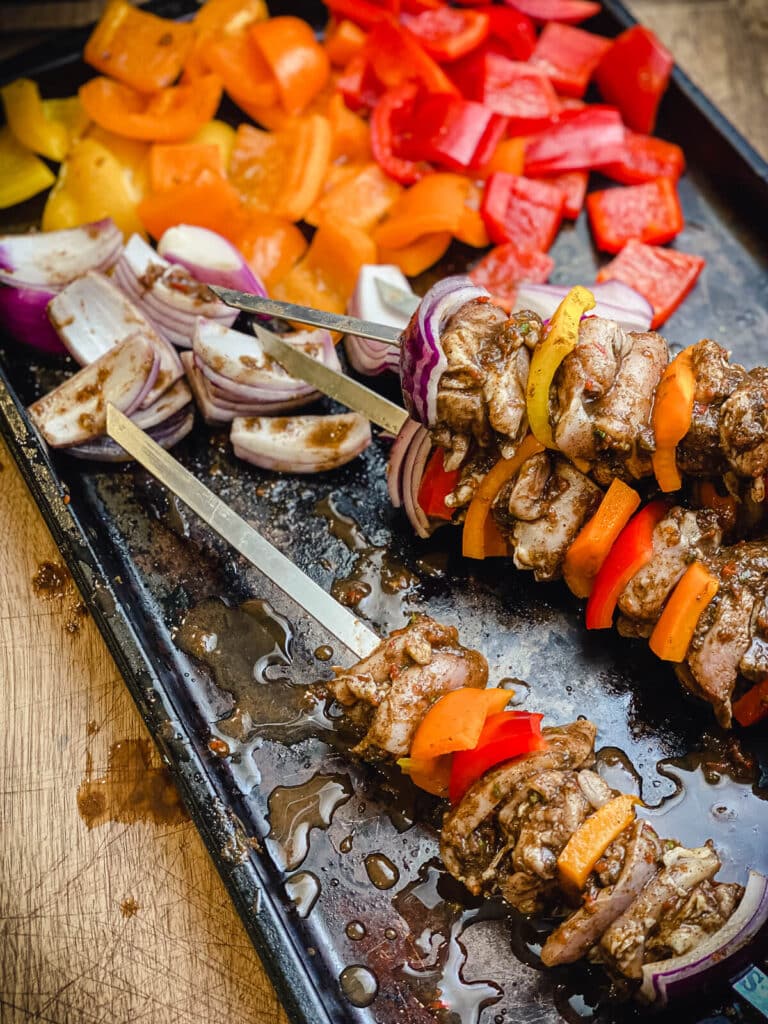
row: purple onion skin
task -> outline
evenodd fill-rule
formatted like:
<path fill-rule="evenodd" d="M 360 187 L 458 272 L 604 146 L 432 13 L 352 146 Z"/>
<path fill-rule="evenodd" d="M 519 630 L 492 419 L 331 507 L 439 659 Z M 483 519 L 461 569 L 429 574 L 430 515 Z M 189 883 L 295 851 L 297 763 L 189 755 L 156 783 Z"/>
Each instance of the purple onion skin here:
<path fill-rule="evenodd" d="M 47 305 L 55 294 L 47 290 L 6 286 L 0 286 L 0 318 L 7 333 L 22 345 L 30 347 L 47 354 L 66 355 L 67 351 L 47 317 Z"/>

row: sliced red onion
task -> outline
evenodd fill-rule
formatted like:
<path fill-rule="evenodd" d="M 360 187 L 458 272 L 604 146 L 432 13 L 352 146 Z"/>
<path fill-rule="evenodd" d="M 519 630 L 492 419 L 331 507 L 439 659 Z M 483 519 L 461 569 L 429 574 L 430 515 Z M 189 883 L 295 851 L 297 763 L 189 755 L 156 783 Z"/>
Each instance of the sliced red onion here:
<path fill-rule="evenodd" d="M 444 278 L 428 291 L 405 329 L 402 340 L 400 374 L 405 405 L 411 416 L 428 427 L 434 426 L 437 419 L 437 392 L 440 379 L 448 364 L 440 340 L 441 333 L 449 319 L 466 303 L 477 298 L 489 297 L 487 290 L 477 286 L 465 274 Z"/>
<path fill-rule="evenodd" d="M 236 381 L 217 372 L 195 352 L 195 363 L 208 380 L 213 393 L 226 400 L 255 401 L 264 401 L 302 397 L 307 400 L 318 395 L 305 381 L 297 384 L 288 376 L 280 377 L 276 373 L 272 382 L 255 385 L 247 384 Z"/>
<path fill-rule="evenodd" d="M 78 227 L 56 231 L 6 235 L 0 237 L 0 283 L 58 290 L 89 270 L 107 270 L 116 262 L 122 246 L 122 234 L 110 217 Z"/>
<path fill-rule="evenodd" d="M 215 298 L 206 285 L 194 277 L 182 266 L 169 263 L 139 236 L 133 235 L 123 250 L 113 270 L 114 281 L 145 313 L 165 338 L 182 347 L 191 347 L 197 318 L 203 316 L 229 327 L 237 317 L 238 312 Z"/>
<path fill-rule="evenodd" d="M 131 415 L 140 405 L 151 390 L 158 373 L 159 361 L 155 348 L 143 335 L 137 334 L 120 343 L 30 406 L 28 411 L 46 441 L 53 447 L 67 447 L 85 443 L 103 434 L 106 427 L 106 407 L 110 402 L 127 415 Z"/>
<path fill-rule="evenodd" d="M 66 354 L 67 350 L 48 319 L 47 306 L 56 293 L 48 289 L 0 286 L 0 321 L 4 330 L 18 342 L 44 352 L 54 354 Z"/>
<path fill-rule="evenodd" d="M 739 967 L 748 963 L 750 947 L 754 945 L 759 952 L 764 952 L 768 922 L 768 878 L 751 870 L 741 902 L 729 920 L 717 931 L 703 940 L 693 949 L 684 955 L 644 966 L 642 970 L 643 979 L 640 994 L 647 1001 L 662 1006 L 672 997 L 698 991 L 716 975 L 730 977 Z"/>
<path fill-rule="evenodd" d="M 302 474 L 329 471 L 343 466 L 365 450 L 371 442 L 370 422 L 359 413 L 344 413 L 335 415 L 315 416 L 237 418 L 233 421 L 230 436 L 235 454 L 240 458 L 262 468 L 276 471 Z"/>
<path fill-rule="evenodd" d="M 407 295 L 414 295 L 406 278 L 398 266 L 366 264 L 361 267 L 355 289 L 348 305 L 348 312 L 357 318 L 398 328 L 404 330 L 408 323 L 410 315 L 388 303 L 380 285 L 389 285 Z M 377 375 L 387 371 L 399 372 L 400 348 L 355 335 L 347 335 L 344 342 L 346 354 L 351 365 L 357 372 L 366 375 Z"/>
<path fill-rule="evenodd" d="M 188 403 L 182 408 L 159 424 L 147 430 L 149 436 L 165 449 L 170 449 L 190 433 L 194 424 L 194 408 Z M 83 459 L 116 463 L 131 461 L 131 456 L 108 436 L 102 436 L 92 441 L 67 449 L 67 454 Z"/>
<path fill-rule="evenodd" d="M 395 507 L 403 507 L 407 516 L 417 535 L 422 538 L 427 538 L 441 525 L 445 525 L 443 520 L 432 520 L 425 514 L 418 501 L 419 491 L 427 462 L 433 447 L 429 431 L 422 425 L 409 419 L 402 427 L 393 445 L 387 470 L 387 480 L 389 496 Z"/>
<path fill-rule="evenodd" d="M 158 253 L 170 262 L 184 267 L 197 281 L 243 291 L 251 294 L 266 296 L 267 292 L 264 284 L 251 268 L 239 250 L 226 239 L 214 231 L 201 227 L 183 224 L 168 229 L 159 240 Z"/>
<path fill-rule="evenodd" d="M 608 289 L 608 299 L 605 298 L 605 285 L 589 286 L 596 301 L 595 307 L 587 312 L 586 316 L 597 316 L 616 321 L 623 328 L 629 331 L 645 331 L 649 329 L 653 315 L 652 309 L 645 299 L 632 289 L 628 289 L 632 296 L 614 289 Z M 562 300 L 570 292 L 570 287 L 547 284 L 523 283 L 519 287 L 515 303 L 515 311 L 528 309 L 536 313 L 544 320 L 549 320 Z M 622 300 L 621 305 L 612 299 L 613 295 Z"/>
<path fill-rule="evenodd" d="M 132 421 L 142 429 L 148 431 L 160 425 L 193 402 L 193 396 L 189 386 L 184 379 L 180 379 L 156 399 L 152 404 L 148 405 L 144 402 L 131 416 Z"/>
<path fill-rule="evenodd" d="M 646 297 L 622 281 L 610 280 L 592 285 L 590 288 L 597 301 L 645 314 L 652 318 L 653 310 Z"/>
<path fill-rule="evenodd" d="M 390 499 L 395 508 L 400 508 L 403 503 L 403 462 L 414 435 L 419 430 L 419 424 L 414 420 L 408 419 L 400 430 L 391 449 L 387 469 L 387 486 Z"/>

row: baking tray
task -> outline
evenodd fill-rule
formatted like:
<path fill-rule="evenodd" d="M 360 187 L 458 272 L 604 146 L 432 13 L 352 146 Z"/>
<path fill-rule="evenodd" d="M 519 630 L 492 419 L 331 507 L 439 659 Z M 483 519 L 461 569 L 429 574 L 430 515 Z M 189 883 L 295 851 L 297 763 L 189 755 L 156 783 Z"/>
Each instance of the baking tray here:
<path fill-rule="evenodd" d="M 60 378 L 63 363 L 20 354 L 7 339 L 0 349 L 0 429 L 166 762 L 291 1019 L 298 1022 L 547 1022 L 590 1019 L 607 1023 L 644 1018 L 644 1010 L 608 1001 L 605 975 L 583 966 L 543 972 L 536 958 L 545 922 L 523 921 L 497 903 L 474 901 L 442 872 L 437 857 L 438 805 L 401 778 L 349 762 L 338 724 L 322 701 L 307 701 L 302 683 L 329 677 L 329 663 L 352 660 L 344 650 L 138 469 L 94 466 L 45 449 L 23 408 Z M 722 878 L 743 878 L 745 863 L 768 870 L 759 831 L 767 819 L 768 753 L 764 729 L 741 739 L 756 761 L 755 773 L 742 780 L 706 707 L 683 695 L 670 670 L 651 657 L 644 644 L 583 631 L 581 609 L 561 585 L 536 585 L 528 574 L 462 561 L 454 532 L 446 530 L 421 543 L 387 502 L 384 480 L 387 443 L 379 440 L 348 468 L 309 478 L 278 477 L 233 460 L 224 434 L 201 425 L 173 454 L 324 587 L 352 604 L 376 630 L 391 631 L 417 610 L 458 625 L 464 642 L 485 651 L 494 679 L 516 679 L 519 705 L 542 710 L 553 724 L 587 712 L 599 724 L 600 768 L 614 785 L 641 790 L 662 833 L 696 843 L 711 835 L 726 855 Z M 678 68 L 662 107 L 658 133 L 683 143 L 690 165 L 680 189 L 687 222 L 678 244 L 709 261 L 697 290 L 665 327 L 667 336 L 682 346 L 710 333 L 748 365 L 765 362 L 762 339 L 768 338 L 764 233 L 768 212 L 768 166 Z M 77 57 L 87 33 L 77 31 L 5 63 L 0 78 L 33 75 L 48 95 L 68 93 L 89 74 Z M 555 282 L 592 281 L 597 262 L 584 217 L 561 232 L 554 248 Z M 745 1018 L 722 991 L 655 1018 L 685 1024 L 722 1010 Z M 594 28 L 612 36 L 633 21 L 622 4 L 607 0 Z M 25 227 L 40 215 L 39 200 L 10 211 L 3 230 Z M 274 13 L 293 11 L 321 24 L 322 8 L 315 4 L 273 4 Z M 192 6 L 177 1 L 152 8 L 169 16 L 183 16 Z M 465 264 L 469 251 L 455 248 L 443 264 L 445 271 Z M 215 632 L 218 654 L 204 649 Z"/>

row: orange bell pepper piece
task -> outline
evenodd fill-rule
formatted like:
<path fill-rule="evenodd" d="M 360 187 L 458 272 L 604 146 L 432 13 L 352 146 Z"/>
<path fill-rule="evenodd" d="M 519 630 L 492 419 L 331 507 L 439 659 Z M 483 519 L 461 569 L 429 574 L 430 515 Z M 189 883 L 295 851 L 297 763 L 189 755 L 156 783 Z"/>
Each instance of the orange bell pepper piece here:
<path fill-rule="evenodd" d="M 162 18 L 137 8 L 125 0 L 110 0 L 85 46 L 84 60 L 99 71 L 136 90 L 148 93 L 171 86 L 180 74 L 194 37 L 194 30 L 191 24 Z"/>
<path fill-rule="evenodd" d="M 676 447 L 690 429 L 694 402 L 695 378 L 692 362 L 692 352 L 690 348 L 679 353 L 666 368 L 656 393 L 652 414 L 652 420 L 656 449 L 652 456 L 652 465 L 660 489 L 665 492 L 678 490 L 682 485 L 682 478 L 676 465 Z"/>
<path fill-rule="evenodd" d="M 581 530 L 567 551 L 563 568 L 563 575 L 568 586 L 577 597 L 586 598 L 591 592 L 594 579 L 618 536 L 640 504 L 640 496 L 635 490 L 617 478 L 611 483 L 596 512 Z"/>
<path fill-rule="evenodd" d="M 265 20 L 270 16 L 265 0 L 206 0 L 195 15 L 192 23 L 196 36 L 215 35 L 235 35 L 243 33 L 254 23 Z"/>
<path fill-rule="evenodd" d="M 215 75 L 207 75 L 190 84 L 166 88 L 151 94 L 143 94 L 121 83 L 100 76 L 87 82 L 79 89 L 79 97 L 88 116 L 101 127 L 118 135 L 137 140 L 172 142 L 187 140 L 214 116 L 221 98 L 221 83 Z"/>
<path fill-rule="evenodd" d="M 235 233 L 234 243 L 241 252 L 253 271 L 262 279 L 269 290 L 285 276 L 304 255 L 308 247 L 308 243 L 304 235 L 296 225 L 284 218 L 264 213 L 250 212 Z"/>
<path fill-rule="evenodd" d="M 205 124 L 189 139 L 190 143 L 205 145 L 215 145 L 221 153 L 222 164 L 225 169 L 228 165 L 235 140 L 235 128 L 221 120 L 214 119 Z"/>
<path fill-rule="evenodd" d="M 509 544 L 502 534 L 500 529 L 493 516 L 491 514 L 486 518 L 484 530 L 484 558 L 497 557 L 509 557 Z"/>
<path fill-rule="evenodd" d="M 374 234 L 374 240 L 381 246 L 387 249 L 401 248 L 428 234 L 447 231 L 454 235 L 460 224 L 472 183 L 463 175 L 447 172 L 429 174 L 404 191 L 391 210 L 387 220 L 378 227 Z"/>
<path fill-rule="evenodd" d="M 525 145 L 526 140 L 523 136 L 506 139 L 502 139 L 498 144 L 488 164 L 483 167 L 478 177 L 485 178 L 498 171 L 516 175 L 522 175 L 524 167 Z"/>
<path fill-rule="evenodd" d="M 499 713 L 505 708 L 512 695 L 509 690 L 497 688 L 485 689 L 462 687 L 443 694 L 429 709 L 416 730 L 410 747 L 410 757 L 419 760 L 433 758 L 459 750 L 468 750 L 476 746 L 488 715 Z"/>
<path fill-rule="evenodd" d="M 334 92 L 327 107 L 327 115 L 331 124 L 332 136 L 332 160 L 342 157 L 349 161 L 368 162 L 371 158 L 370 130 L 367 122 L 359 115 L 349 109 L 340 93 Z"/>
<path fill-rule="evenodd" d="M 399 759 L 397 763 L 401 770 L 408 775 L 416 786 L 438 797 L 448 797 L 452 763 L 452 756 L 449 754 L 434 758 L 418 760 L 410 757 Z"/>
<path fill-rule="evenodd" d="M 220 148 L 214 144 L 178 143 L 180 144 L 155 144 L 150 148 L 149 163 L 150 189 L 154 192 L 164 192 L 184 184 L 195 183 L 205 171 L 215 176 L 224 178 L 224 167 Z"/>
<path fill-rule="evenodd" d="M 298 122 L 312 114 L 327 116 L 330 102 L 336 91 L 334 82 L 330 78 L 325 86 L 308 104 L 300 115 L 294 114 L 289 114 L 277 100 L 266 106 L 245 101 L 242 97 L 238 99 L 238 104 L 245 113 L 260 126 L 270 131 L 283 131 L 291 129 Z"/>
<path fill-rule="evenodd" d="M 477 248 L 484 248 L 490 245 L 490 239 L 485 224 L 479 211 L 482 195 L 480 188 L 473 182 L 468 180 L 468 188 L 463 209 L 454 236 L 457 240 L 467 245 Z"/>
<path fill-rule="evenodd" d="M 402 190 L 400 186 L 386 175 L 374 161 L 361 168 L 344 180 L 324 193 L 305 214 L 304 220 L 315 226 L 324 222 L 348 223 L 365 231 L 370 231 L 396 202 Z"/>
<path fill-rule="evenodd" d="M 650 637 L 649 646 L 658 657 L 665 661 L 682 662 L 687 651 L 702 613 L 719 590 L 719 582 L 699 560 L 690 565 L 675 587 L 667 601 Z"/>
<path fill-rule="evenodd" d="M 733 715 L 737 722 L 744 727 L 750 726 L 764 719 L 768 714 L 768 680 L 763 680 L 755 685 L 733 705 Z"/>
<path fill-rule="evenodd" d="M 241 125 L 238 129 L 229 169 L 230 180 L 240 191 L 247 203 L 253 208 L 295 221 L 301 219 L 320 194 L 330 160 L 331 142 L 331 130 L 329 120 L 317 114 L 297 120 L 291 128 L 281 132 L 269 133 L 248 125 Z"/>
<path fill-rule="evenodd" d="M 447 250 L 451 242 L 451 232 L 446 231 L 427 234 L 400 248 L 390 249 L 380 246 L 378 263 L 397 265 L 406 276 L 412 277 L 419 274 L 440 260 Z"/>
<path fill-rule="evenodd" d="M 250 105 L 258 107 L 269 107 L 278 104 L 278 86 L 271 69 L 258 49 L 247 34 L 203 38 L 195 50 L 202 64 L 219 77 L 228 96 L 243 109 Z"/>
<path fill-rule="evenodd" d="M 254 24 L 249 31 L 250 38 L 274 76 L 281 105 L 288 114 L 300 114 L 314 97 L 323 89 L 329 77 L 330 67 L 328 56 L 307 22 L 294 16 L 279 16 Z"/>
<path fill-rule="evenodd" d="M 361 53 L 364 47 L 367 36 L 366 32 L 353 22 L 347 19 L 343 19 L 337 23 L 331 25 L 326 33 L 324 44 L 331 65 L 338 68 L 345 68 L 351 59 Z"/>
<path fill-rule="evenodd" d="M 557 859 L 557 864 L 560 877 L 567 887 L 580 892 L 584 889 L 589 875 L 607 848 L 635 819 L 635 805 L 639 802 L 636 796 L 623 794 L 609 801 L 588 817 L 571 837 Z"/>
<path fill-rule="evenodd" d="M 138 214 L 146 229 L 154 238 L 159 239 L 168 228 L 184 223 L 208 228 L 221 234 L 235 244 L 238 232 L 244 220 L 240 196 L 232 184 L 225 179 L 204 171 L 196 181 L 183 184 L 169 191 L 152 193 L 144 198 L 138 208 Z"/>
<path fill-rule="evenodd" d="M 528 434 L 521 443 L 516 452 L 510 459 L 501 459 L 486 473 L 477 489 L 468 509 L 464 524 L 462 540 L 462 552 L 465 557 L 481 559 L 486 558 L 486 523 L 490 516 L 492 506 L 503 485 L 515 475 L 527 459 L 546 449 L 532 434 Z"/>

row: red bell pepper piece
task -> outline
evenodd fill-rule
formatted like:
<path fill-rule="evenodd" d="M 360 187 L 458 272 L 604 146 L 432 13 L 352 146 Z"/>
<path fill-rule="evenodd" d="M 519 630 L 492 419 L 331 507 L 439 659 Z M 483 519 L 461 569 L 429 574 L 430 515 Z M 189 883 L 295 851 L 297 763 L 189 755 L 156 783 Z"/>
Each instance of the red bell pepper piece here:
<path fill-rule="evenodd" d="M 370 31 L 364 51 L 375 74 L 385 86 L 392 88 L 407 82 L 418 82 L 427 92 L 459 95 L 458 91 L 437 63 L 427 54 L 414 35 L 406 28 L 390 20 L 378 22 Z"/>
<path fill-rule="evenodd" d="M 660 178 L 644 184 L 631 186 L 621 186 L 591 193 L 586 200 L 587 208 L 595 244 L 601 250 L 613 253 L 619 252 L 629 240 L 634 239 L 651 244 L 662 244 L 672 240 L 682 229 L 684 222 L 675 182 L 668 178 Z"/>
<path fill-rule="evenodd" d="M 387 10 L 381 6 L 368 0 L 325 0 L 325 4 L 337 20 L 347 19 L 367 30 L 371 28 L 388 15 Z"/>
<path fill-rule="evenodd" d="M 454 491 L 459 477 L 460 470 L 446 471 L 444 467 L 444 449 L 436 448 L 433 452 L 426 466 L 418 491 L 418 504 L 428 517 L 451 520 L 456 510 L 445 505 L 445 498 Z"/>
<path fill-rule="evenodd" d="M 602 166 L 599 171 L 606 176 L 625 184 L 640 184 L 662 176 L 677 180 L 685 170 L 685 159 L 682 149 L 677 145 L 659 138 L 626 130 L 624 148 L 621 159 Z"/>
<path fill-rule="evenodd" d="M 532 21 L 528 16 L 513 8 L 496 5 L 484 5 L 477 8 L 479 12 L 486 14 L 489 20 L 489 37 L 492 45 L 501 45 L 504 55 L 519 61 L 527 61 L 535 49 L 536 41 L 536 33 Z"/>
<path fill-rule="evenodd" d="M 410 31 L 419 41 L 426 52 L 438 62 L 452 61 L 464 56 L 476 49 L 487 38 L 490 28 L 490 18 L 485 14 L 475 10 L 464 10 L 442 6 L 432 10 L 427 10 L 415 16 L 404 15 L 403 22 Z"/>
<path fill-rule="evenodd" d="M 705 264 L 704 258 L 671 249 L 654 247 L 635 240 L 630 240 L 618 256 L 600 269 L 597 275 L 597 281 L 618 280 L 629 285 L 645 297 L 651 305 L 654 313 L 651 327 L 655 329 L 662 325 L 677 308 L 693 287 Z"/>
<path fill-rule="evenodd" d="M 396 154 L 410 160 L 423 160 L 435 163 L 459 173 L 478 169 L 487 164 L 506 131 L 506 119 L 479 103 L 450 95 L 421 93 L 417 97 L 412 108 L 410 126 L 395 147 Z"/>
<path fill-rule="evenodd" d="M 412 113 L 418 89 L 417 85 L 406 83 L 385 93 L 374 107 L 370 122 L 370 140 L 373 157 L 385 173 L 396 181 L 406 185 L 416 183 L 429 169 L 426 165 L 397 156 L 397 151 L 401 149 L 403 133 L 409 131 L 412 123 Z"/>
<path fill-rule="evenodd" d="M 554 185 L 563 191 L 564 196 L 563 217 L 570 219 L 576 219 L 583 208 L 588 183 L 589 175 L 588 171 L 570 171 L 557 175 L 549 176 L 537 179 L 549 184 Z"/>
<path fill-rule="evenodd" d="M 601 61 L 595 73 L 595 80 L 605 100 L 618 107 L 627 126 L 638 132 L 649 134 L 653 131 L 660 100 L 666 90 L 674 63 L 673 57 L 651 30 L 636 24 L 624 32 L 616 39 L 613 46 Z"/>
<path fill-rule="evenodd" d="M 611 40 L 596 34 L 556 22 L 548 22 L 542 31 L 530 60 L 547 74 L 558 93 L 577 98 L 583 97 L 594 71 L 613 44 Z"/>
<path fill-rule="evenodd" d="M 371 110 L 376 104 L 384 91 L 384 87 L 374 73 L 364 53 L 359 53 L 350 60 L 345 68 L 336 80 L 336 86 L 343 97 L 347 107 L 354 111 L 364 111 Z"/>
<path fill-rule="evenodd" d="M 599 13 L 601 8 L 600 3 L 589 0 L 504 0 L 509 6 L 529 16 L 536 22 L 544 22 L 553 21 L 571 24 L 577 24 Z"/>
<path fill-rule="evenodd" d="M 615 608 L 621 593 L 632 578 L 650 559 L 653 549 L 653 532 L 656 525 L 667 513 L 669 506 L 665 500 L 655 500 L 637 513 L 627 524 L 617 538 L 594 580 L 593 588 L 586 606 L 586 625 L 588 629 L 611 628 Z"/>
<path fill-rule="evenodd" d="M 495 243 L 514 242 L 519 248 L 542 252 L 546 252 L 553 242 L 562 219 L 564 196 L 562 190 L 555 186 L 502 172 L 495 172 L 488 178 L 483 195 L 480 212 L 490 237 Z"/>
<path fill-rule="evenodd" d="M 556 124 L 527 141 L 525 157 L 525 174 L 534 177 L 557 174 L 573 170 L 588 170 L 622 158 L 625 129 L 618 111 L 609 107 L 592 106 L 579 109 L 562 111 Z"/>
<path fill-rule="evenodd" d="M 513 241 L 492 248 L 468 274 L 476 285 L 485 287 L 496 302 L 509 312 L 513 309 L 517 293 L 518 285 L 524 282 L 546 283 L 554 267 L 554 260 L 544 253 L 520 249 Z"/>
<path fill-rule="evenodd" d="M 486 51 L 464 62 L 453 71 L 453 77 L 466 97 L 477 101 L 497 113 L 509 118 L 509 133 L 514 136 L 533 133 L 551 124 L 560 112 L 560 104 L 551 82 L 541 70 L 527 63 L 510 60 L 499 54 Z"/>
<path fill-rule="evenodd" d="M 755 685 L 733 705 L 733 716 L 741 726 L 751 726 L 768 717 L 768 680 L 763 680 Z"/>
<path fill-rule="evenodd" d="M 532 752 L 546 748 L 546 743 L 541 734 L 541 721 L 543 715 L 524 712 L 508 711 L 488 716 L 486 720 L 476 746 L 470 750 L 457 751 L 453 756 L 449 785 L 449 798 L 452 804 L 458 803 L 473 783 L 479 779 L 489 768 Z"/>

